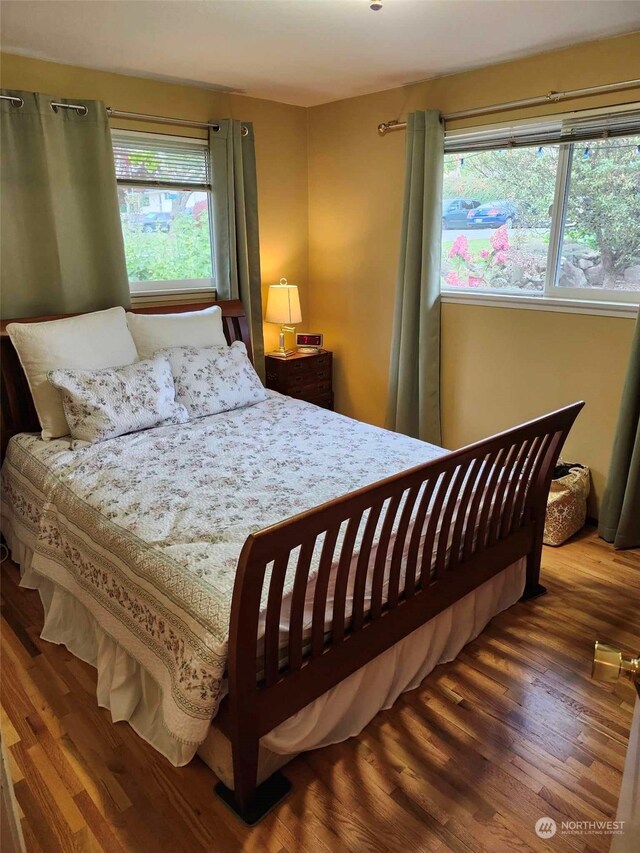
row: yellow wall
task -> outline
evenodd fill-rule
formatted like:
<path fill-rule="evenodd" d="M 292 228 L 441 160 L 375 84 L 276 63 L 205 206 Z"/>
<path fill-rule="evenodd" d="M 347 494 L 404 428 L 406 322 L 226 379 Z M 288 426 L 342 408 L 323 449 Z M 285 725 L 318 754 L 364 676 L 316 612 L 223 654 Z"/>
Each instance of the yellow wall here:
<path fill-rule="evenodd" d="M 307 183 L 307 111 L 303 108 L 195 87 L 97 71 L 6 54 L 0 56 L 0 80 L 2 87 L 38 91 L 60 96 L 97 99 L 118 110 L 205 121 L 215 118 L 233 117 L 255 123 L 263 292 L 266 300 L 266 287 L 284 275 L 292 282 L 300 285 L 303 316 L 308 316 L 308 206 Z M 112 126 L 184 135 L 203 135 L 199 130 L 154 124 L 148 125 L 112 120 Z M 268 349 L 277 345 L 278 328 L 268 323 L 265 327 L 265 343 Z"/>
<path fill-rule="evenodd" d="M 437 108 L 445 113 L 543 94 L 636 78 L 640 69 L 640 34 L 636 33 L 374 94 L 318 106 L 309 110 L 309 228 L 310 306 L 313 325 L 325 333 L 326 345 L 335 351 L 337 410 L 378 425 L 384 422 L 391 329 L 401 214 L 405 140 L 403 131 L 380 138 L 375 130 L 381 121 L 404 118 L 411 109 Z M 602 494 L 634 323 L 629 319 L 447 304 L 442 307 L 442 410 L 444 443 L 452 449 L 581 397 L 588 402 L 567 444 L 566 456 L 591 466 L 597 498 Z M 640 99 L 640 89 L 612 96 L 600 96 L 551 106 L 550 113 Z M 539 109 L 509 113 L 510 118 L 541 114 Z M 591 512 L 597 512 L 596 500 L 591 501 Z"/>

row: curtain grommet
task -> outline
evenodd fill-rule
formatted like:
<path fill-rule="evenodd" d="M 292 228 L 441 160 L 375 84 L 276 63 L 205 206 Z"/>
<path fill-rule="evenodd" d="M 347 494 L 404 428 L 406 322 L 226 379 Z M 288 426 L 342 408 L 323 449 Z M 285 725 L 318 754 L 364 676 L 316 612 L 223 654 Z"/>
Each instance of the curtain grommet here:
<path fill-rule="evenodd" d="M 249 129 L 245 125 L 241 125 L 241 136 L 246 137 L 249 135 Z M 220 125 L 210 125 L 211 132 L 218 133 L 221 129 Z"/>
<path fill-rule="evenodd" d="M 67 109 L 76 112 L 79 116 L 84 117 L 88 114 L 89 111 L 87 105 L 73 104 L 67 104 L 58 102 L 50 101 L 50 107 L 54 113 L 58 113 L 60 108 Z"/>

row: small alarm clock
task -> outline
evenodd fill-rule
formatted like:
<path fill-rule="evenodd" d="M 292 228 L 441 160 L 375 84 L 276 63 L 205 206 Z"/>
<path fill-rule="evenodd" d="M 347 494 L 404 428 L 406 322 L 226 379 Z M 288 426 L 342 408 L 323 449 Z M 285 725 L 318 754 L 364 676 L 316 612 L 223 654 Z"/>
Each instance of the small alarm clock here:
<path fill-rule="evenodd" d="M 299 352 L 304 353 L 312 353 L 319 352 L 323 346 L 323 334 L 311 333 L 298 333 L 296 336 L 296 345 Z"/>

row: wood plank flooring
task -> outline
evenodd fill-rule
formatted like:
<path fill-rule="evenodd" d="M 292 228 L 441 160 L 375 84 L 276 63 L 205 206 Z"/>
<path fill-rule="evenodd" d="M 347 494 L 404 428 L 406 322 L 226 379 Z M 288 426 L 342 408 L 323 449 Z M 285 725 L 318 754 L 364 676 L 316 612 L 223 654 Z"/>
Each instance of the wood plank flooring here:
<path fill-rule="evenodd" d="M 7 746 L 28 851 L 136 851 L 141 853 L 219 851 L 332 851 L 606 851 L 610 837 L 579 835 L 540 840 L 533 830 L 538 817 L 581 820 L 614 818 L 634 698 L 631 686 L 605 686 L 589 679 L 593 641 L 600 638 L 636 653 L 640 635 L 640 552 L 616 552 L 589 530 L 560 549 L 545 549 L 543 579 L 550 594 L 502 613 L 453 663 L 438 667 L 417 690 L 404 695 L 392 710 L 379 714 L 358 738 L 296 758 L 285 771 L 295 785 L 292 795 L 259 826 L 247 830 L 213 795 L 214 774 L 197 758 L 184 768 L 174 769 L 124 723 L 111 724 L 109 713 L 95 706 L 95 672 L 64 649 L 38 639 L 43 614 L 37 593 L 17 588 L 18 569 L 7 560 L 2 568 L 2 734 Z"/>

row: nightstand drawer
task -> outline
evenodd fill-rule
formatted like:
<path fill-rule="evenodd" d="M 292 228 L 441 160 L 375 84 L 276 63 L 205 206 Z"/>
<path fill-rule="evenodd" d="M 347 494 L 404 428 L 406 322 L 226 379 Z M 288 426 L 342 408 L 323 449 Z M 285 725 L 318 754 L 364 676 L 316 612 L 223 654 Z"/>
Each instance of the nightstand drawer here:
<path fill-rule="evenodd" d="M 331 374 L 331 365 L 329 361 L 320 366 L 313 363 L 292 363 L 290 369 L 284 368 L 282 366 L 274 368 L 270 367 L 267 374 L 268 378 L 274 381 L 297 382 L 295 383 L 320 380 L 330 380 Z"/>
<path fill-rule="evenodd" d="M 330 382 L 323 383 L 319 383 L 299 385 L 294 383 L 290 384 L 285 391 L 280 392 L 299 399 L 309 400 L 316 397 L 332 393 L 332 387 Z"/>
<path fill-rule="evenodd" d="M 307 375 L 303 374 L 301 375 L 296 375 L 277 381 L 278 385 L 286 388 L 293 389 L 308 388 L 310 389 L 323 387 L 323 391 L 331 391 L 332 384 L 330 375 L 326 375 L 318 376 L 314 374 Z"/>
<path fill-rule="evenodd" d="M 303 373 L 309 370 L 311 366 L 311 362 L 306 361 L 298 359 L 287 362 L 286 360 L 283 360 L 283 364 L 287 364 L 287 369 L 290 375 L 298 375 Z"/>
<path fill-rule="evenodd" d="M 332 353 L 328 352 L 323 352 L 316 355 L 313 362 L 317 369 L 324 368 L 330 369 L 332 360 Z"/>
<path fill-rule="evenodd" d="M 329 363 L 310 372 L 310 374 L 315 380 L 320 381 L 331 381 L 331 364 Z"/>
<path fill-rule="evenodd" d="M 279 383 L 280 379 L 279 373 L 277 371 L 269 369 L 267 366 L 266 373 L 266 387 L 275 389 L 275 383 Z"/>

